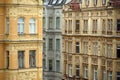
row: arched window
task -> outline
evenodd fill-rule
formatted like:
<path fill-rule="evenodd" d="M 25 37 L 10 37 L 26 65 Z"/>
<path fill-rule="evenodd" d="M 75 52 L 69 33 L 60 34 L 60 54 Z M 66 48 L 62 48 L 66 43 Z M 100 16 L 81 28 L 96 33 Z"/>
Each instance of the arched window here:
<path fill-rule="evenodd" d="M 24 18 L 18 18 L 18 34 L 23 34 L 24 32 Z"/>
<path fill-rule="evenodd" d="M 29 22 L 29 32 L 32 34 L 36 32 L 36 22 L 34 18 L 31 18 Z"/>

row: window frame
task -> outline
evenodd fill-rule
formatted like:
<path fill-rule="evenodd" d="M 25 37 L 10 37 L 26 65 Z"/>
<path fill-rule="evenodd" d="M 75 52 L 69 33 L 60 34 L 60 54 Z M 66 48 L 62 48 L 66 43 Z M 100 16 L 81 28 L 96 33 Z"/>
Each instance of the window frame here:
<path fill-rule="evenodd" d="M 24 30 L 25 26 L 24 28 L 25 24 L 25 19 L 23 17 L 19 17 L 21 18 L 18 18 L 18 34 L 24 34 Z"/>
<path fill-rule="evenodd" d="M 35 34 L 36 32 L 36 19 L 34 18 L 30 18 L 29 23 L 29 33 L 31 34 Z"/>

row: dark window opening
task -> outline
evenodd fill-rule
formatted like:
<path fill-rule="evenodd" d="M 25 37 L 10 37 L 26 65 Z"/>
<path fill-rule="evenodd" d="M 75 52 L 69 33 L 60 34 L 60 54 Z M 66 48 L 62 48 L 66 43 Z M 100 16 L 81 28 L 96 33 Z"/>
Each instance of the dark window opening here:
<path fill-rule="evenodd" d="M 117 80 L 120 80 L 120 72 L 117 72 Z"/>
<path fill-rule="evenodd" d="M 80 74 L 79 65 L 76 65 L 76 75 L 78 78 Z"/>
<path fill-rule="evenodd" d="M 79 31 L 79 20 L 76 20 L 76 31 Z"/>
<path fill-rule="evenodd" d="M 30 67 L 35 67 L 36 65 L 36 56 L 35 52 L 37 51 L 33 50 L 30 50 L 29 57 L 29 63 Z"/>
<path fill-rule="evenodd" d="M 117 58 L 120 58 L 120 46 L 118 47 L 117 48 Z"/>
<path fill-rule="evenodd" d="M 117 22 L 117 31 L 120 31 L 120 19 L 118 19 Z"/>
<path fill-rule="evenodd" d="M 9 52 L 8 50 L 6 53 L 6 67 L 8 70 L 9 66 L 9 55 L 10 57 Z"/>
<path fill-rule="evenodd" d="M 79 42 L 76 42 L 76 53 L 79 53 Z"/>

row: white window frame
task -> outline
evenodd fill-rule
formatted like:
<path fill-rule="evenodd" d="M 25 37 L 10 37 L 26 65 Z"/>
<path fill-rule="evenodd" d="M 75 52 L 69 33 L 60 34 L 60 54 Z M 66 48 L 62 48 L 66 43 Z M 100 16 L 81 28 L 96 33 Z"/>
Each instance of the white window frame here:
<path fill-rule="evenodd" d="M 18 34 L 23 34 L 24 32 L 24 18 L 20 17 L 22 18 L 18 18 Z"/>
<path fill-rule="evenodd" d="M 105 80 L 106 80 L 106 71 L 104 69 L 102 72 L 102 79 Z"/>
<path fill-rule="evenodd" d="M 84 68 L 84 78 L 86 78 L 87 80 L 88 76 L 88 67 L 86 65 Z"/>
<path fill-rule="evenodd" d="M 72 65 L 70 63 L 69 68 L 69 77 L 72 77 Z"/>

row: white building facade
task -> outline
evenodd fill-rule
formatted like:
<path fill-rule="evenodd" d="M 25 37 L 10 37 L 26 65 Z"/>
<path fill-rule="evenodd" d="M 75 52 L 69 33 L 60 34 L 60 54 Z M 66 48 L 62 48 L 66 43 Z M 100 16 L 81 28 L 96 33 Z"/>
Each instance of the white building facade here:
<path fill-rule="evenodd" d="M 44 37 L 43 40 L 44 38 L 43 51 L 43 64 L 44 70 L 43 77 L 44 75 L 44 80 L 61 80 L 62 78 L 62 64 L 61 66 L 62 62 L 61 64 L 62 60 L 61 62 L 62 58 L 61 60 L 62 56 L 61 58 L 62 54 L 61 55 L 62 51 L 62 27 L 61 29 L 62 23 L 62 4 L 63 2 L 59 0 L 54 1 L 48 0 L 50 1 L 44 0 L 44 4 L 43 19 L 43 33 Z"/>

